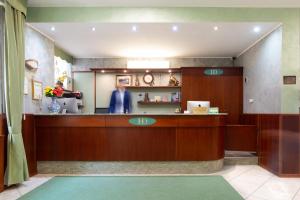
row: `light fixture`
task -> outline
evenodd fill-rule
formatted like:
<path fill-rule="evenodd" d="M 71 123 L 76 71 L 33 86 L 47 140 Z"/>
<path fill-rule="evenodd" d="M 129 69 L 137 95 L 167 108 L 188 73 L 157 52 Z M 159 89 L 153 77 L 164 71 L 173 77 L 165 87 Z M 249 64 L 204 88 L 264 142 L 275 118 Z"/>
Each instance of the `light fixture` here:
<path fill-rule="evenodd" d="M 178 26 L 174 25 L 172 28 L 173 32 L 177 32 L 178 30 Z"/>
<path fill-rule="evenodd" d="M 55 31 L 56 30 L 54 26 L 52 26 L 51 29 L 51 31 Z"/>
<path fill-rule="evenodd" d="M 127 68 L 139 69 L 148 68 L 152 69 L 154 68 L 159 69 L 163 69 L 170 68 L 170 62 L 167 60 L 128 60 L 127 63 Z"/>
<path fill-rule="evenodd" d="M 137 32 L 137 26 L 133 25 L 135 26 L 132 26 L 132 30 L 133 32 Z"/>
<path fill-rule="evenodd" d="M 125 73 L 127 73 L 127 70 L 122 71 Z"/>
<path fill-rule="evenodd" d="M 219 27 L 218 26 L 214 26 L 214 31 L 218 31 L 219 29 Z"/>
<path fill-rule="evenodd" d="M 96 31 L 96 28 L 94 27 L 92 27 L 92 31 Z"/>
<path fill-rule="evenodd" d="M 259 26 L 255 26 L 257 27 L 254 27 L 253 31 L 256 33 L 258 33 L 262 30 L 261 29 Z"/>
<path fill-rule="evenodd" d="M 105 70 L 101 70 L 101 73 L 105 73 Z"/>
<path fill-rule="evenodd" d="M 149 70 L 146 70 L 146 73 L 149 73 Z"/>
<path fill-rule="evenodd" d="M 173 72 L 171 71 L 173 70 L 168 70 L 169 73 Z"/>

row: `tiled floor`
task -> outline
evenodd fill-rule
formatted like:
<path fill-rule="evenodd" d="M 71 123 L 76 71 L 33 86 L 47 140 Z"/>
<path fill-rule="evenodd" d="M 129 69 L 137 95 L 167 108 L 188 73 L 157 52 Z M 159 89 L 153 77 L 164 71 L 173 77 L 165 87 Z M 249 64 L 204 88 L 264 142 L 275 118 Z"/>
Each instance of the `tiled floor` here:
<path fill-rule="evenodd" d="M 222 171 L 215 174 L 222 175 L 243 197 L 248 200 L 300 200 L 300 178 L 279 178 L 260 167 L 255 165 L 237 165 L 233 166 L 225 166 Z M 0 194 L 0 200 L 13 200 L 28 192 L 50 179 L 53 175 L 44 175 L 40 174 L 32 178 L 28 181 L 18 186 L 13 187 L 6 190 Z"/>

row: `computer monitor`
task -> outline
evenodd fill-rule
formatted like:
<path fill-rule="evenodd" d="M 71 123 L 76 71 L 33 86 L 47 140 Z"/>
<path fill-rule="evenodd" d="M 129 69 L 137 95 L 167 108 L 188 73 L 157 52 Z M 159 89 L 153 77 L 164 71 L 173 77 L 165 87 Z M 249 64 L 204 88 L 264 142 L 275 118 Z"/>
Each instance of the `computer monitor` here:
<path fill-rule="evenodd" d="M 193 113 L 193 108 L 196 107 L 205 107 L 210 108 L 210 102 L 208 101 L 187 101 L 187 109 L 189 113 Z"/>
<path fill-rule="evenodd" d="M 78 103 L 76 98 L 60 98 L 59 97 L 58 102 L 61 106 L 61 112 L 64 109 L 66 109 L 66 112 L 69 113 L 77 113 L 79 112 L 78 107 Z"/>

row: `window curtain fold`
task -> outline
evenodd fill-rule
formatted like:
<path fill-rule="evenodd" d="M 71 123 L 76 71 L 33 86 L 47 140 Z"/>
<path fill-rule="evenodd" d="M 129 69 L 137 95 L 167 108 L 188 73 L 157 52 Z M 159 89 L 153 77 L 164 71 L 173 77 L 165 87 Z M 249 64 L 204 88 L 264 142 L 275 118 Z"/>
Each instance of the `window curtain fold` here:
<path fill-rule="evenodd" d="M 26 6 L 23 5 L 21 0 L 8 0 L 4 2 L 5 6 L 5 55 L 4 78 L 5 101 L 6 109 L 6 113 L 8 128 L 7 151 L 7 167 L 5 173 L 5 184 L 9 186 L 10 185 L 21 183 L 28 179 L 28 169 L 22 134 L 22 123 L 23 103 L 24 81 L 25 52 L 24 41 L 24 26 L 25 22 Z"/>

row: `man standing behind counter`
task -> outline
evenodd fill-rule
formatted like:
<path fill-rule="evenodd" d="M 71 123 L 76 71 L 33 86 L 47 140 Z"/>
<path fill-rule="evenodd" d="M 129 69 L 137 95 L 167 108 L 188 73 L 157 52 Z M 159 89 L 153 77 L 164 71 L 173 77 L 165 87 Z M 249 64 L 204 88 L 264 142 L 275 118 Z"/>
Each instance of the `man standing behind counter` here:
<path fill-rule="evenodd" d="M 117 85 L 117 89 L 112 92 L 109 109 L 109 113 L 115 113 L 119 114 L 130 113 L 131 111 L 131 96 L 129 91 L 127 91 L 124 85 L 125 84 L 120 83 Z"/>

